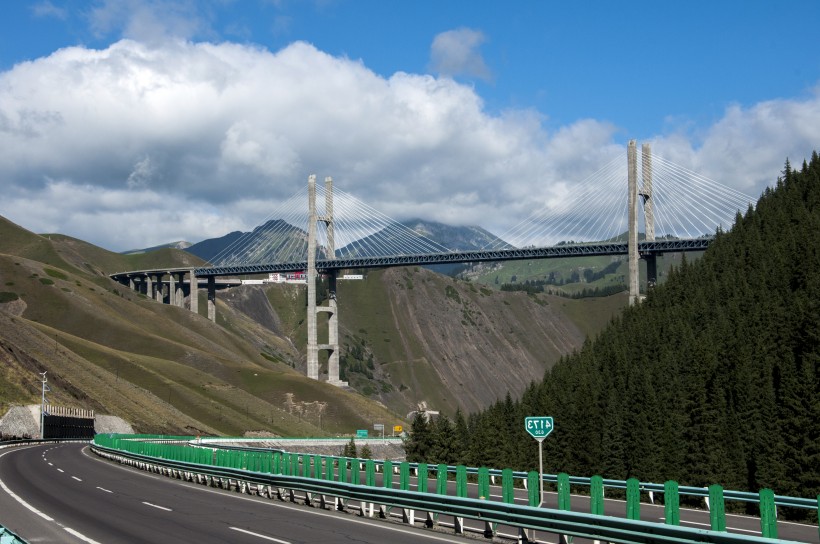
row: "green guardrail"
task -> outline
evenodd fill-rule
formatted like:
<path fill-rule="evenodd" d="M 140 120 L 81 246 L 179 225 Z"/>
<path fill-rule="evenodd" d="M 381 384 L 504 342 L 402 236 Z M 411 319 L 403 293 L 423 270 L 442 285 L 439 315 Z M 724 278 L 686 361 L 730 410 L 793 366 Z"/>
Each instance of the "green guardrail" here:
<path fill-rule="evenodd" d="M 394 462 L 386 461 L 382 464 L 384 479 L 377 486 L 375 461 L 316 455 L 269 451 L 212 450 L 185 445 L 134 440 L 129 436 L 102 436 L 95 440 L 96 449 L 107 454 L 123 455 L 129 459 L 183 471 L 263 485 L 294 489 L 307 493 L 326 495 L 401 508 L 427 511 L 430 515 L 447 514 L 486 522 L 573 536 L 624 543 L 639 542 L 706 542 L 727 543 L 773 542 L 777 535 L 775 495 L 771 490 L 762 490 L 758 496 L 760 507 L 761 536 L 750 536 L 726 533 L 724 501 L 728 493 L 716 484 L 707 490 L 711 506 L 709 531 L 680 527 L 679 485 L 671 480 L 662 486 L 665 496 L 665 523 L 644 522 L 639 520 L 642 485 L 636 478 L 625 481 L 627 519 L 603 516 L 604 480 L 597 475 L 590 480 L 590 513 L 571 512 L 569 499 L 572 478 L 565 474 L 558 474 L 558 509 L 538 508 L 540 494 L 532 491 L 538 481 L 538 473 L 527 473 L 529 494 L 527 506 L 515 504 L 513 470 L 502 470 L 502 501 L 489 500 L 489 469 L 478 469 L 478 494 L 475 498 L 467 497 L 467 467 L 456 467 L 456 496 L 447 495 L 448 468 L 445 464 L 432 467 L 422 463 L 415 465 L 419 475 L 417 491 L 409 491 L 410 462 L 398 463 L 399 483 L 394 482 Z M 427 477 L 435 473 L 435 488 L 428 488 Z"/>
<path fill-rule="evenodd" d="M 330 440 L 321 438 L 298 439 L 294 438 L 277 438 L 273 439 L 253 438 L 212 438 L 194 439 L 194 437 L 159 437 L 168 440 L 173 438 L 178 442 L 188 441 L 189 445 L 218 449 L 227 449 L 259 451 L 265 452 L 284 451 L 278 448 L 237 446 L 215 443 L 219 440 L 244 441 L 250 442 L 263 440 L 285 442 L 289 440 L 298 441 L 317 442 Z M 569 485 L 577 487 L 591 488 L 599 483 L 606 489 L 617 489 L 627 491 L 628 480 L 604 479 L 599 476 L 587 477 L 569 476 Z M 778 495 L 774 495 L 774 506 L 779 507 L 786 507 L 813 510 L 818 510 L 818 503 L 813 499 Z M 759 493 L 724 490 L 723 495 L 725 501 L 760 503 Z M 677 495 L 704 498 L 708 509 L 710 493 L 708 487 L 681 486 L 676 483 Z M 667 487 L 666 483 L 639 482 L 640 493 L 651 497 L 655 494 L 665 495 Z M 491 480 L 502 477 L 503 470 L 495 469 L 466 467 L 467 473 L 475 477 L 485 469 Z M 527 488 L 530 484 L 531 472 L 512 471 L 512 480 L 522 482 Z M 559 488 L 559 474 L 543 474 L 543 481 Z M 454 474 L 460 469 L 455 465 L 446 465 L 446 472 Z M 411 462 L 409 466 L 412 471 L 417 471 L 420 464 Z M 377 470 L 384 462 L 375 460 Z M 381 442 L 383 439 L 367 439 L 367 440 Z M 157 435 L 139 435 L 144 438 Z M 386 441 L 399 440 L 385 437 Z M 122 435 L 130 437 L 134 435 Z"/>
<path fill-rule="evenodd" d="M 27 544 L 27 542 L 8 529 L 0 526 L 0 544 Z"/>

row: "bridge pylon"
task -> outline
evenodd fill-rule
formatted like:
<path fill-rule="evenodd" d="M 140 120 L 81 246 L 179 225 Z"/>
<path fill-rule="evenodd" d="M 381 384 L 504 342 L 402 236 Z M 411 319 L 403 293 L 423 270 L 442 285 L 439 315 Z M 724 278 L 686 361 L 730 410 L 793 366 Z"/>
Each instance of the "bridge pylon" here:
<path fill-rule="evenodd" d="M 647 287 L 655 285 L 657 275 L 656 254 L 641 255 L 638 248 L 639 236 L 638 228 L 639 206 L 643 208 L 646 241 L 655 241 L 652 177 L 651 145 L 647 143 L 642 144 L 641 169 L 642 184 L 639 189 L 637 181 L 638 173 L 636 140 L 630 140 L 627 149 L 628 175 L 628 252 L 629 274 L 629 304 L 633 305 L 641 300 L 640 289 L 640 276 L 639 259 L 644 258 L 647 262 Z"/>
<path fill-rule="evenodd" d="M 318 275 L 316 268 L 317 234 L 317 224 L 321 222 L 325 226 L 327 235 L 326 260 L 335 260 L 332 177 L 325 177 L 325 215 L 319 216 L 316 209 L 316 175 L 310 175 L 308 181 L 308 197 L 309 203 L 308 232 L 307 285 L 307 316 L 308 324 L 307 359 L 307 377 L 319 380 L 319 351 L 324 350 L 328 352 L 328 383 L 339 386 L 348 385 L 339 379 L 339 372 L 338 308 L 336 298 L 336 270 L 328 271 L 329 283 L 329 296 L 326 306 L 316 306 L 316 282 Z M 318 313 L 328 313 L 328 343 L 318 344 Z"/>

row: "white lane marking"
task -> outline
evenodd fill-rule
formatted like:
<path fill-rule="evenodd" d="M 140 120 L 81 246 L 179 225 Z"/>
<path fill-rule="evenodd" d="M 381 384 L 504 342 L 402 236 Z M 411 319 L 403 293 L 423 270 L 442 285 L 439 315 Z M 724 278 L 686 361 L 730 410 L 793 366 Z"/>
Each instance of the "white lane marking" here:
<path fill-rule="evenodd" d="M 99 457 L 90 455 L 88 447 L 84 447 L 81 451 L 88 459 L 131 474 L 158 481 L 163 481 L 170 484 L 201 492 L 212 494 L 235 500 L 252 502 L 265 505 L 272 508 L 280 508 L 304 513 L 306 509 L 296 506 L 289 506 L 285 504 L 271 503 L 263 499 L 233 493 L 229 494 L 223 490 L 210 489 L 187 482 L 175 480 L 170 480 L 166 477 L 132 468 L 124 465 L 116 464 L 111 464 L 106 460 Z M 335 520 L 362 525 L 387 531 L 411 535 L 420 540 L 444 542 L 458 544 L 464 543 L 462 538 L 450 538 L 422 532 L 416 530 L 399 528 L 386 524 L 373 523 L 373 521 L 360 520 L 337 515 L 331 512 L 309 511 L 310 515 L 332 518 Z"/>
<path fill-rule="evenodd" d="M 281 544 L 290 544 L 290 542 L 271 537 L 239 528 L 235 527 L 228 527 L 232 530 L 257 537 L 266 540 L 280 543 Z"/>
<path fill-rule="evenodd" d="M 80 482 L 82 482 L 82 479 L 79 478 L 75 476 L 72 476 L 72 478 Z"/>
<path fill-rule="evenodd" d="M 172 511 L 172 509 L 157 505 L 147 502 L 143 501 L 142 504 L 162 510 L 167 511 Z"/>
<path fill-rule="evenodd" d="M 49 462 L 49 464 L 48 462 L 49 466 L 53 466 L 53 463 Z"/>
<path fill-rule="evenodd" d="M 7 494 L 13 498 L 19 503 L 26 508 L 37 515 L 48 521 L 54 521 L 54 519 L 43 513 L 38 510 L 18 496 L 9 489 L 1 479 L 0 482 L 0 486 Z"/>
<path fill-rule="evenodd" d="M 57 470 L 62 473 L 64 472 L 64 470 L 59 468 Z"/>
<path fill-rule="evenodd" d="M 85 536 L 77 531 L 67 527 L 64 527 L 65 531 L 71 534 L 77 538 L 89 544 L 101 544 L 96 541 Z"/>
<path fill-rule="evenodd" d="M 11 491 L 1 479 L 0 482 L 0 486 L 7 494 L 13 498 L 23 506 L 35 514 L 41 517 L 47 521 L 53 522 L 57 525 L 64 528 L 68 532 L 78 538 L 90 544 L 101 544 L 98 542 L 93 540 L 70 528 L 64 527 L 61 523 L 56 521 L 49 516 L 38 510 Z M 0 454 L 1 457 L 12 451 Z"/>
<path fill-rule="evenodd" d="M 108 493 L 112 493 L 114 492 L 107 489 L 98 486 L 95 488 Z"/>

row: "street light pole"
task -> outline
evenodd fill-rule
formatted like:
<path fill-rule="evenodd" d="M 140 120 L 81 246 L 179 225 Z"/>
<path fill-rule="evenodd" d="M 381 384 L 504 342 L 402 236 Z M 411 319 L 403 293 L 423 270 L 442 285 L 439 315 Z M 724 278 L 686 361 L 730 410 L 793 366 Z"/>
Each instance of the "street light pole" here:
<path fill-rule="evenodd" d="M 46 385 L 47 381 L 46 375 L 47 371 L 42 372 L 44 373 L 40 373 L 42 376 L 41 411 L 40 420 L 40 438 L 44 439 L 44 426 L 45 404 L 46 400 L 45 398 L 45 394 L 47 387 Z"/>

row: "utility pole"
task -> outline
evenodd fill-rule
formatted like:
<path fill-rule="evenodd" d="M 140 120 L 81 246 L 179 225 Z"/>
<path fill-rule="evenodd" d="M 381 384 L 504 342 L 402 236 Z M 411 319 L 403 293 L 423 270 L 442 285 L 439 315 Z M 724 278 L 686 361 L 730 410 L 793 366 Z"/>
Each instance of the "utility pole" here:
<path fill-rule="evenodd" d="M 40 428 L 40 438 L 43 439 L 45 438 L 44 433 L 44 423 L 45 409 L 46 401 L 45 394 L 48 389 L 46 375 L 47 371 L 42 372 L 44 373 L 40 373 L 42 377 L 41 381 L 42 381 L 41 407 Z"/>

